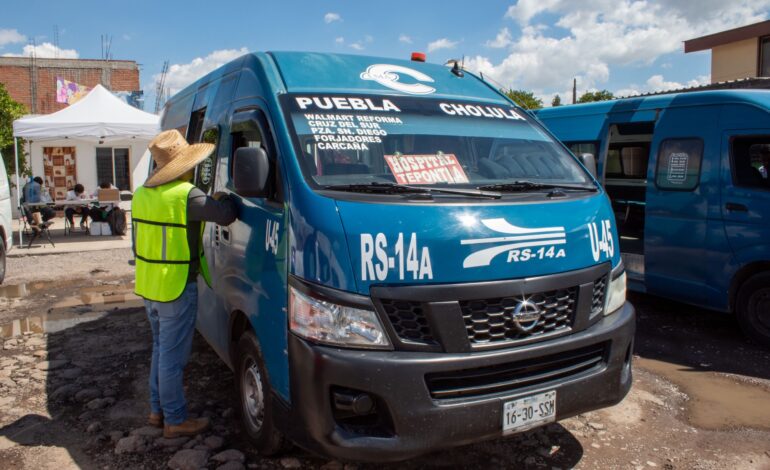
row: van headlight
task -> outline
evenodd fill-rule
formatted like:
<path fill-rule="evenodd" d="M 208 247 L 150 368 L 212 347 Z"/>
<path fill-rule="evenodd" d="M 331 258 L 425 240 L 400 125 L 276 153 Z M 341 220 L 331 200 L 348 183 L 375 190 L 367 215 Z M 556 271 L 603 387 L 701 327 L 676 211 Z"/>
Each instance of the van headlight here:
<path fill-rule="evenodd" d="M 293 333 L 309 340 L 335 346 L 382 349 L 390 349 L 390 343 L 378 318 L 374 311 L 341 305 L 335 303 L 310 296 L 290 286 L 289 303 L 290 328 Z"/>
<path fill-rule="evenodd" d="M 623 306 L 626 300 L 626 273 L 621 264 L 621 272 L 618 276 L 615 271 L 611 275 L 611 279 L 608 288 L 605 305 L 604 314 L 608 315 L 617 311 Z"/>

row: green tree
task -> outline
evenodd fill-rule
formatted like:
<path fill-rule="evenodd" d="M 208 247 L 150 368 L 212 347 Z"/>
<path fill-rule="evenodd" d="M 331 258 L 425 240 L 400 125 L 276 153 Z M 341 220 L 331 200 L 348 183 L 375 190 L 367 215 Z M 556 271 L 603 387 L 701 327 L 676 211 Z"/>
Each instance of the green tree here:
<path fill-rule="evenodd" d="M 504 92 L 504 94 L 520 106 L 525 109 L 541 109 L 543 104 L 541 99 L 534 96 L 533 92 L 522 90 L 514 90 L 510 89 L 510 90 Z"/>
<path fill-rule="evenodd" d="M 602 101 L 615 99 L 613 93 L 607 90 L 599 90 L 601 91 L 587 92 L 580 96 L 577 102 L 580 103 L 584 103 Z"/>
<path fill-rule="evenodd" d="M 560 95 L 556 94 L 552 100 L 551 104 L 553 107 L 560 106 L 562 105 Z"/>
<path fill-rule="evenodd" d="M 25 107 L 11 98 L 4 85 L 0 82 L 0 153 L 2 153 L 8 175 L 15 173 L 13 126 L 13 121 L 23 116 L 26 112 Z M 23 150 L 19 156 L 21 173 L 26 173 L 26 159 Z M 20 144 L 20 150 L 24 147 Z"/>

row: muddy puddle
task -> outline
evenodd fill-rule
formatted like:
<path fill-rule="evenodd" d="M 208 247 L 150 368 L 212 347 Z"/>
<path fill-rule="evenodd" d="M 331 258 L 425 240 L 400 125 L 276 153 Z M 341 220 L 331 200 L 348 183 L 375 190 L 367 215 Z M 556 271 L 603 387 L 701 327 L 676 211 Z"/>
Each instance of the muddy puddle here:
<path fill-rule="evenodd" d="M 31 315 L 5 323 L 0 324 L 0 338 L 9 338 L 27 333 L 53 333 L 72 327 L 78 324 L 100 319 L 114 310 L 141 307 L 144 301 L 133 293 L 134 288 L 133 283 L 110 283 L 102 285 L 85 287 L 76 287 L 75 281 L 69 285 L 56 284 L 57 294 L 71 287 L 71 295 L 51 295 L 51 283 L 41 282 L 0 286 L 0 298 L 17 299 L 31 299 L 35 297 L 50 297 L 51 305 L 43 315 Z"/>
<path fill-rule="evenodd" d="M 661 376 L 677 385 L 689 398 L 687 405 L 687 420 L 694 426 L 710 430 L 740 428 L 770 429 L 770 388 L 736 379 L 710 371 L 702 370 L 683 365 L 637 357 L 635 365 Z"/>

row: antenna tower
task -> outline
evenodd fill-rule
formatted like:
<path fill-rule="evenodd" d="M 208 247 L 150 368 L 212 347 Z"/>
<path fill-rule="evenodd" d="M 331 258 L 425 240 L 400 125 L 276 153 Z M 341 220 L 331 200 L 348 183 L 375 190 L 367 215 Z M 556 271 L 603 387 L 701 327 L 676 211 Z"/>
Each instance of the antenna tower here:
<path fill-rule="evenodd" d="M 167 59 L 163 64 L 162 70 L 160 76 L 156 85 L 156 93 L 155 112 L 156 114 L 160 112 L 161 108 L 165 102 L 165 98 L 164 95 L 166 91 L 165 84 L 166 77 L 168 72 L 169 65 L 169 61 Z"/>

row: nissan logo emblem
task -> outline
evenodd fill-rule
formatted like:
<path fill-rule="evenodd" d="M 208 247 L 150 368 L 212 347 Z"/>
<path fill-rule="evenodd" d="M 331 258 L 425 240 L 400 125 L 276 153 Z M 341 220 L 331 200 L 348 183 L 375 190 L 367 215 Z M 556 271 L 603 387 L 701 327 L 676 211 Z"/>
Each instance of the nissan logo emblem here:
<path fill-rule="evenodd" d="M 535 328 L 541 317 L 541 312 L 537 305 L 529 300 L 522 300 L 517 303 L 512 314 L 512 319 L 515 326 L 522 332 L 528 332 Z"/>

